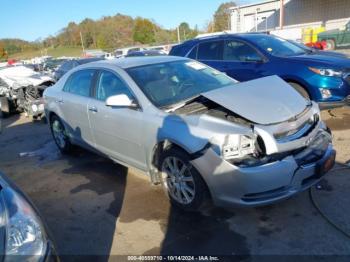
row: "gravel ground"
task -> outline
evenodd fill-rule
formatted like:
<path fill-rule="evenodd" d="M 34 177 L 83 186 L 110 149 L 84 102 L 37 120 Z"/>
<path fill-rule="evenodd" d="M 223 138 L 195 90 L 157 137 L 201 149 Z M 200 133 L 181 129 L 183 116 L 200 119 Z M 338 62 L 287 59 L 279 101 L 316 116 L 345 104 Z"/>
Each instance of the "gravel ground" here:
<path fill-rule="evenodd" d="M 306 259 L 311 255 L 350 255 L 350 239 L 336 229 L 319 213 L 310 200 L 309 193 L 304 192 L 288 200 L 267 207 L 229 210 L 210 208 L 200 213 L 184 213 L 171 207 L 160 188 L 151 185 L 145 177 L 135 170 L 128 169 L 95 155 L 79 149 L 72 156 L 62 156 L 53 143 L 47 125 L 38 122 L 34 123 L 22 116 L 13 116 L 3 122 L 3 131 L 0 137 L 0 170 L 9 176 L 26 192 L 36 205 L 50 228 L 53 237 L 62 260 L 71 260 L 70 255 L 103 255 L 100 260 L 120 260 L 119 255 L 197 254 L 226 255 L 241 255 L 248 259 L 261 258 L 261 255 L 304 255 Z M 342 168 L 327 175 L 318 190 L 314 188 L 314 196 L 321 210 L 336 223 L 348 231 L 350 223 L 349 202 L 348 193 L 350 189 L 350 170 Z M 337 169 L 350 161 L 350 110 L 345 108 L 323 113 L 323 117 L 332 129 L 337 156 Z"/>

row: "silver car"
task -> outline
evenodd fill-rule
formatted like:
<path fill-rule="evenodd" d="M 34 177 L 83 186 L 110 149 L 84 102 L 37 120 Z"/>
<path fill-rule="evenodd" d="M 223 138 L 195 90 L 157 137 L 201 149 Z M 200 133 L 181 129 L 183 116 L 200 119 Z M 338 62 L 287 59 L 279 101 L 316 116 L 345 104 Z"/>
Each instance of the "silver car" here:
<path fill-rule="evenodd" d="M 173 204 L 188 210 L 198 210 L 209 198 L 217 206 L 252 206 L 263 205 L 287 198 L 315 184 L 333 167 L 335 158 L 330 131 L 321 120 L 318 105 L 300 96 L 292 87 L 276 76 L 240 83 L 220 72 L 201 63 L 184 58 L 165 56 L 153 57 L 142 57 L 96 62 L 77 67 L 64 76 L 53 86 L 47 89 L 44 94 L 46 115 L 56 144 L 63 153 L 68 153 L 75 144 L 97 152 L 123 165 L 138 168 L 148 175 L 152 183 L 162 185 Z"/>

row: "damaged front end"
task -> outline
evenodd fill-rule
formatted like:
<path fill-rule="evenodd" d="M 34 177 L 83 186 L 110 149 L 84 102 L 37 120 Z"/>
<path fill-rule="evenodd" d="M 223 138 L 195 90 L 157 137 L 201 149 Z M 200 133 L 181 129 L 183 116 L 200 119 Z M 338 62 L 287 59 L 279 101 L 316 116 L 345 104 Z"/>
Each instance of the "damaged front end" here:
<path fill-rule="evenodd" d="M 54 79 L 46 75 L 40 74 L 28 68 L 20 67 L 14 67 L 1 70 L 0 73 L 0 97 L 6 98 L 8 106 L 8 112 L 25 112 L 26 115 L 35 118 L 40 117 L 44 115 L 44 108 L 43 93 L 46 88 L 54 84 Z"/>
<path fill-rule="evenodd" d="M 231 204 L 250 206 L 264 205 L 290 196 L 309 187 L 318 181 L 333 167 L 335 160 L 335 152 L 332 145 L 332 137 L 327 128 L 320 118 L 320 112 L 317 104 L 304 99 L 288 86 L 283 92 L 285 98 L 278 99 L 272 95 L 270 99 L 265 93 L 265 100 L 255 99 L 240 101 L 239 97 L 244 97 L 247 93 L 254 93 L 265 92 L 270 93 L 274 91 L 278 93 L 278 89 L 268 88 L 256 91 L 241 89 L 239 86 L 204 94 L 187 104 L 174 110 L 175 114 L 205 117 L 207 122 L 212 119 L 212 129 L 217 131 L 218 119 L 231 123 L 232 131 L 214 132 L 209 141 L 211 145 L 203 154 L 191 162 L 197 168 L 209 186 L 213 197 L 216 204 L 226 206 Z M 256 85 L 248 82 L 242 83 L 244 87 L 260 87 L 267 83 L 263 81 Z M 279 89 L 287 84 L 278 80 L 269 78 Z M 206 124 L 204 128 L 208 129 L 210 125 Z M 254 114 L 254 110 L 260 113 Z"/>

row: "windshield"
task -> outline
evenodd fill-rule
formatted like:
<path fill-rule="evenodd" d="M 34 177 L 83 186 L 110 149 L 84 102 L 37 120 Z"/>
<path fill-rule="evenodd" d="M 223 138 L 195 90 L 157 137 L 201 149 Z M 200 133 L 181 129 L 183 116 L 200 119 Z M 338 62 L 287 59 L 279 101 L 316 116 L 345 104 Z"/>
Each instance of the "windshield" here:
<path fill-rule="evenodd" d="M 186 61 L 180 61 L 155 64 L 132 68 L 126 70 L 131 77 L 155 106 L 160 107 L 168 107 L 190 99 L 199 95 L 202 93 L 236 83 L 236 81 L 222 73 L 216 70 L 206 66 L 198 62 L 197 61 Z"/>
<path fill-rule="evenodd" d="M 288 41 L 278 37 L 275 37 L 267 35 L 257 35 L 259 36 L 254 36 L 250 38 L 255 44 L 256 45 L 263 49 L 272 55 L 277 56 L 292 56 L 305 54 L 306 52 L 305 48 L 301 48 L 301 47 Z"/>

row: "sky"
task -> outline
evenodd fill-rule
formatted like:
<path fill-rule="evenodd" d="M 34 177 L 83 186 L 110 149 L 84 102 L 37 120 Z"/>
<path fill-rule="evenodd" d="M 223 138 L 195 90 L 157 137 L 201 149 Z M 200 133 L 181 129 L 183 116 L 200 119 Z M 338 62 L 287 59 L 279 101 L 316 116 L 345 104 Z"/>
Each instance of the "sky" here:
<path fill-rule="evenodd" d="M 18 38 L 30 41 L 34 41 L 40 38 L 44 38 L 50 35 L 55 35 L 71 21 L 80 22 L 85 18 L 99 19 L 103 16 L 113 15 L 120 13 L 134 17 L 140 16 L 152 19 L 165 28 L 176 28 L 180 23 L 184 21 L 189 23 L 191 27 L 197 25 L 201 29 L 209 21 L 220 4 L 230 0 L 1 0 L 0 31 L 0 38 Z M 239 0 L 234 2 L 241 5 L 256 2 L 260 0 Z"/>

